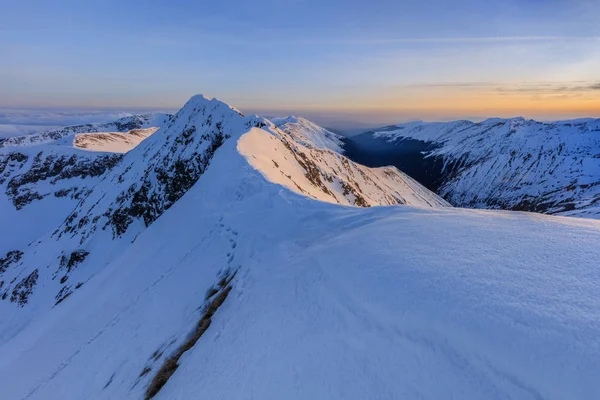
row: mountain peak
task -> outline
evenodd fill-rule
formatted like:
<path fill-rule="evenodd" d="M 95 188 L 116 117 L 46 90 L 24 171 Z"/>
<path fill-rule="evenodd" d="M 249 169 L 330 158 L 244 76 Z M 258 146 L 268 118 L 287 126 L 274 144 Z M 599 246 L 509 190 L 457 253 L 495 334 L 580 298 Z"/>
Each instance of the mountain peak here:
<path fill-rule="evenodd" d="M 244 116 L 240 111 L 228 104 L 216 98 L 210 97 L 203 94 L 196 94 L 189 99 L 177 114 L 188 111 L 191 109 L 197 110 L 203 107 L 211 107 L 215 110 L 218 108 L 226 108 L 234 111 L 238 114 Z"/>

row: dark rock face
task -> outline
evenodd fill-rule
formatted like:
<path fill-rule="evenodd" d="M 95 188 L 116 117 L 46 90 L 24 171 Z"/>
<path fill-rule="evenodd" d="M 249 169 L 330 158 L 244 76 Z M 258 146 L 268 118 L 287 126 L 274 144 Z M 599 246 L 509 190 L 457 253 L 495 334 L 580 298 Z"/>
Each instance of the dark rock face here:
<path fill-rule="evenodd" d="M 12 250 L 7 253 L 4 257 L 0 258 L 0 276 L 12 265 L 13 265 L 19 262 L 19 261 L 22 257 L 24 253 L 22 251 L 16 250 Z"/>
<path fill-rule="evenodd" d="M 111 225 L 115 237 L 120 236 L 124 233 L 135 218 L 141 218 L 147 227 L 152 223 L 186 193 L 197 181 L 207 168 L 216 150 L 222 145 L 224 138 L 223 133 L 219 133 L 208 139 L 209 145 L 205 152 L 201 153 L 194 152 L 188 160 L 177 159 L 171 166 L 160 165 L 153 171 L 159 184 L 152 186 L 150 182 L 150 171 L 147 171 L 140 185 L 133 185 L 117 199 L 119 207 L 104 214 L 109 220 L 105 226 Z"/>
<path fill-rule="evenodd" d="M 117 165 L 122 158 L 121 154 L 65 154 L 59 155 L 41 151 L 30 161 L 28 156 L 17 151 L 0 154 L 0 184 L 6 183 L 5 193 L 18 211 L 35 200 L 40 200 L 53 193 L 55 197 L 64 197 L 68 196 L 73 199 L 79 199 L 87 194 L 87 186 L 79 184 L 70 188 L 53 189 L 58 182 L 76 178 L 83 179 L 100 176 Z"/>
<path fill-rule="evenodd" d="M 10 177 L 12 171 L 22 168 L 25 163 L 28 159 L 28 156 L 17 151 L 6 154 L 0 154 L 0 184 L 4 184 L 6 180 Z"/>
<path fill-rule="evenodd" d="M 17 304 L 18 306 L 23 307 L 28 301 L 29 297 L 33 292 L 33 290 L 37 283 L 39 276 L 38 269 L 36 269 L 25 278 L 20 281 L 14 288 L 11 294 L 10 301 Z"/>
<path fill-rule="evenodd" d="M 84 261 L 89 254 L 90 253 L 84 250 L 80 249 L 71 253 L 68 257 L 64 254 L 62 255 L 59 266 L 60 269 L 66 269 L 68 273 L 77 266 Z"/>
<path fill-rule="evenodd" d="M 10 179 L 7 185 L 6 193 L 12 201 L 16 208 L 20 209 L 34 200 L 43 198 L 46 194 L 40 194 L 35 191 L 35 185 L 41 181 L 47 181 L 53 185 L 60 180 L 71 179 L 76 177 L 84 179 L 90 177 L 95 177 L 104 174 L 107 170 L 112 168 L 122 159 L 122 155 L 117 154 L 105 155 L 92 159 L 85 157 L 79 157 L 75 155 L 67 156 L 68 155 L 60 156 L 51 155 L 45 156 L 40 152 L 35 158 L 30 169 L 22 174 L 17 175 Z M 62 191 L 57 197 L 60 197 L 66 193 Z M 73 192 L 82 193 L 73 188 Z"/>

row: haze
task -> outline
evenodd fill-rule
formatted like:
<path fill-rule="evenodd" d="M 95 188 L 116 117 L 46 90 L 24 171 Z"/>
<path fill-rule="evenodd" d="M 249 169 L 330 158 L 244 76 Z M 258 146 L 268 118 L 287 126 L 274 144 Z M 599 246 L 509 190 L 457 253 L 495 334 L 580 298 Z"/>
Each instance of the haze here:
<path fill-rule="evenodd" d="M 346 128 L 419 119 L 428 120 L 473 119 L 520 116 L 547 120 L 600 116 L 600 27 L 597 23 L 600 4 L 595 0 L 386 1 L 290 1 L 262 0 L 250 2 L 135 1 L 123 2 L 39 1 L 0 1 L 0 21 L 0 108 L 178 109 L 191 95 L 200 92 L 226 100 L 244 111 L 269 115 L 298 114 L 329 126 Z"/>

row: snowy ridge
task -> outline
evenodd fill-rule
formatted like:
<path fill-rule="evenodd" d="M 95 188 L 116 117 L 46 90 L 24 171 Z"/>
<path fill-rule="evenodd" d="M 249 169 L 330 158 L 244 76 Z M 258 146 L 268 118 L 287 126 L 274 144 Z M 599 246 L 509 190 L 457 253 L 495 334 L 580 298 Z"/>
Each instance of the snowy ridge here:
<path fill-rule="evenodd" d="M 288 134 L 292 140 L 303 146 L 314 149 L 327 149 L 342 154 L 343 152 L 343 145 L 342 136 L 329 131 L 303 118 L 290 116 L 283 118 L 276 118 L 270 119 L 274 124 Z"/>
<path fill-rule="evenodd" d="M 429 207 L 448 206 L 445 202 L 394 168 L 371 170 L 348 161 L 342 156 L 328 150 L 310 149 L 294 142 L 292 136 L 280 130 L 269 121 L 255 116 L 245 117 L 237 110 L 215 99 L 195 95 L 174 117 L 170 122 L 125 155 L 103 155 L 113 162 L 103 170 L 100 181 L 90 181 L 91 187 L 83 185 L 78 190 L 85 190 L 84 196 L 77 195 L 78 203 L 49 237 L 25 251 L 16 264 L 23 268 L 13 268 L 6 274 L 11 283 L 4 287 L 5 300 L 24 281 L 34 274 L 39 281 L 54 281 L 47 287 L 55 287 L 52 299 L 38 300 L 46 304 L 59 304 L 75 290 L 80 282 L 85 282 L 91 275 L 79 264 L 100 264 L 107 261 L 156 220 L 188 191 L 206 171 L 215 153 L 223 143 L 233 137 L 240 140 L 240 149 L 251 149 L 245 153 L 251 160 L 270 158 L 268 165 L 273 166 L 279 161 L 282 165 L 277 170 L 277 177 L 287 176 L 286 186 L 293 190 L 324 201 L 365 207 L 375 205 L 412 204 Z M 44 165 L 44 170 L 57 171 L 59 177 L 65 174 L 70 177 L 68 169 Z M 33 287 L 17 303 L 23 307 L 30 302 L 30 295 L 35 292 Z M 32 188 L 45 177 L 34 168 Z M 101 253 L 93 252 L 89 245 L 100 241 L 104 243 Z M 270 138 L 276 142 L 272 144 L 279 153 L 274 153 L 264 146 Z M 53 269 L 41 271 L 36 267 L 41 264 L 47 265 Z M 53 189 L 57 178 L 49 182 Z M 86 155 L 94 153 L 77 150 Z"/>
<path fill-rule="evenodd" d="M 208 166 L 215 152 L 225 141 L 234 135 L 237 137 L 252 127 L 267 125 L 262 119 L 255 116 L 245 117 L 239 111 L 220 101 L 199 95 L 192 97 L 174 117 L 172 121 L 124 156 L 120 169 L 114 171 L 105 178 L 100 186 L 83 201 L 61 228 L 59 236 L 63 233 L 83 235 L 82 241 L 99 227 L 105 229 L 110 226 L 114 237 L 121 236 L 135 220 L 139 220 L 148 226 L 181 197 L 199 178 Z"/>
<path fill-rule="evenodd" d="M 9 262 L 10 266 L 0 276 L 5 282 L 0 292 L 3 299 L 22 307 L 26 305 L 34 309 L 43 309 L 60 304 L 84 283 L 98 272 L 97 267 L 109 261 L 167 210 L 193 186 L 207 168 L 217 149 L 233 135 L 240 135 L 252 127 L 267 125 L 264 120 L 256 116 L 246 117 L 231 107 L 217 100 L 196 95 L 164 126 L 134 149 L 124 155 L 91 152 L 67 147 L 53 146 L 64 151 L 75 151 L 95 160 L 101 157 L 113 157 L 119 165 L 115 168 L 107 168 L 99 181 L 89 181 L 93 185 L 63 219 L 62 223 L 39 241 L 25 248 L 7 249 L 20 255 L 17 259 Z M 69 171 L 50 165 L 49 170 L 63 174 Z M 92 251 L 96 243 L 103 243 L 98 251 Z M 43 178 L 35 170 L 36 183 Z M 38 295 L 37 285 L 45 287 Z M 40 270 L 40 264 L 48 267 Z M 25 312 L 21 318 L 28 318 Z M 7 335 L 15 335 L 11 330 Z"/>
<path fill-rule="evenodd" d="M 328 150 L 308 148 L 265 119 L 244 115 L 217 100 L 194 96 L 172 121 L 125 155 L 82 200 L 56 232 L 0 258 L 0 294 L 8 286 L 8 300 L 0 303 L 0 384 L 3 398 L 32 400 L 95 399 L 143 399 L 156 374 L 180 348 L 185 348 L 170 378 L 156 394 L 155 400 L 274 398 L 411 398 L 594 399 L 600 390 L 597 374 L 600 357 L 600 304 L 599 291 L 600 221 L 517 213 L 454 209 L 450 207 L 343 207 L 288 190 L 272 182 L 281 171 L 313 176 L 313 163 L 321 176 L 331 169 L 344 178 L 360 175 L 358 168 Z M 217 290 L 226 285 L 232 289 L 198 340 L 186 348 Z M 276 156 L 282 169 L 266 169 Z M 307 192 L 316 183 L 297 183 Z"/>
<path fill-rule="evenodd" d="M 258 129 L 254 129 L 240 138 L 238 149 L 247 158 L 249 163 L 263 173 L 264 176 L 272 182 L 280 184 L 295 192 L 323 201 L 345 205 L 366 206 L 405 204 L 430 207 L 445 207 L 450 205 L 405 174 L 392 167 L 371 169 L 355 163 L 340 154 L 330 150 L 325 150 L 312 146 L 308 147 L 302 143 L 295 140 L 298 136 L 298 130 L 293 128 L 292 133 L 278 131 L 274 134 Z"/>
<path fill-rule="evenodd" d="M 373 133 L 373 138 L 382 138 L 395 145 L 407 138 L 415 139 L 431 143 L 431 148 L 427 153 L 428 157 L 443 159 L 444 168 L 441 174 L 438 193 L 455 206 L 533 211 L 562 215 L 600 218 L 600 119 L 586 119 L 546 123 L 521 118 L 509 119 L 494 118 L 478 123 L 459 121 L 447 123 L 428 123 L 416 122 L 386 128 Z"/>

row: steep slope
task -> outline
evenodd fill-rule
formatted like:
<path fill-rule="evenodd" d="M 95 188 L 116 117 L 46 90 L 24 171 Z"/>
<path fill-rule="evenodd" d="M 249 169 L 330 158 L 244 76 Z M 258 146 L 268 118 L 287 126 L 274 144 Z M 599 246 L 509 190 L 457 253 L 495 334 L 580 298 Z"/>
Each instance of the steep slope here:
<path fill-rule="evenodd" d="M 327 149 L 339 153 L 343 153 L 343 137 L 317 125 L 303 118 L 290 116 L 283 118 L 274 118 L 270 120 L 279 128 L 284 131 L 290 136 L 292 140 L 305 147 L 313 149 Z"/>
<path fill-rule="evenodd" d="M 42 310 L 62 302 L 98 272 L 96 266 L 106 264 L 184 195 L 206 171 L 217 149 L 232 136 L 236 139 L 249 130 L 250 148 L 259 151 L 247 155 L 253 159 L 270 157 L 281 162 L 280 174 L 291 173 L 301 186 L 296 185 L 295 189 L 332 202 L 362 206 L 397 204 L 416 204 L 424 206 L 448 206 L 444 201 L 394 169 L 371 170 L 351 163 L 343 157 L 328 150 L 308 149 L 292 141 L 292 137 L 267 120 L 255 116 L 245 117 L 237 110 L 217 100 L 196 95 L 164 126 L 126 155 L 106 155 L 119 166 L 103 170 L 100 181 L 90 181 L 91 187 L 78 186 L 86 192 L 57 229 L 37 242 L 29 244 L 28 248 L 18 247 L 5 250 L 19 255 L 18 259 L 7 259 L 7 266 L 0 277 L 5 282 L 0 297 L 22 307 L 32 303 L 32 308 Z M 278 158 L 261 145 L 272 138 L 282 154 L 287 154 L 289 161 Z M 55 189 L 56 182 L 62 175 L 71 176 L 68 168 L 48 168 L 59 171 L 58 177 L 50 181 L 51 189 Z M 99 242 L 103 244 L 99 250 L 94 250 Z M 44 286 L 39 296 L 36 288 Z M 35 180 L 31 186 L 39 191 Z M 28 286 L 26 291 L 21 290 L 24 284 Z M 82 164 L 90 168 L 94 163 Z M 38 181 L 41 175 L 35 170 Z"/>
<path fill-rule="evenodd" d="M 98 266 L 108 262 L 134 239 L 136 235 L 152 223 L 178 200 L 203 174 L 218 147 L 234 133 L 243 132 L 255 125 L 264 124 L 258 117 L 244 117 L 236 110 L 216 100 L 195 96 L 169 122 L 133 150 L 124 155 L 105 155 L 117 161 L 119 166 L 106 171 L 98 182 L 88 181 L 93 185 L 63 219 L 58 227 L 35 243 L 30 243 L 27 247 L 10 249 L 13 254 L 19 254 L 18 259 L 9 259 L 0 275 L 2 283 L 1 298 L 22 307 L 31 303 L 33 313 L 60 303 L 98 272 Z M 71 176 L 69 169 L 49 166 L 50 175 L 59 170 L 59 175 Z M 100 153 L 72 149 L 96 161 Z M 15 317 L 23 323 L 32 318 L 30 313 L 21 313 Z M 57 178 L 53 178 L 49 183 L 54 190 Z M 82 162 L 83 166 L 89 168 L 95 164 Z M 36 182 L 32 182 L 36 190 L 40 190 Z M 41 176 L 34 169 L 36 180 Z M 9 329 L 8 336 L 17 334 Z M 38 295 L 36 287 L 42 287 Z"/>
<path fill-rule="evenodd" d="M 424 398 L 594 399 L 599 390 L 597 366 L 600 362 L 599 270 L 595 267 L 600 256 L 600 222 L 517 213 L 462 210 L 452 208 L 376 207 L 367 209 L 320 202 L 272 184 L 240 154 L 245 139 L 256 138 L 256 120 L 232 114 L 209 100 L 202 100 L 214 123 L 222 122 L 215 115 L 231 115 L 222 127 L 225 135 L 236 123 L 250 121 L 247 130 L 225 140 L 214 153 L 208 168 L 181 198 L 146 228 L 132 224 L 120 239 L 112 240 L 110 230 L 84 243 L 90 255 L 79 268 L 95 270 L 95 275 L 68 300 L 21 326 L 18 334 L 6 335 L 14 327 L 17 312 L 33 312 L 30 307 L 40 303 L 38 292 L 24 309 L 1 305 L 0 384 L 3 396 L 10 399 L 142 399 L 161 366 L 169 364 L 170 356 L 186 349 L 177 361 L 172 376 L 153 398 L 178 399 Z M 179 139 L 174 126 L 187 130 L 192 122 L 198 130 L 189 145 L 196 152 L 219 133 L 215 125 L 199 128 L 199 119 L 206 121 L 202 108 L 189 102 L 169 130 L 158 132 L 133 151 L 154 167 Z M 199 321 L 203 321 L 217 289 L 227 285 L 231 290 L 198 339 Z M 131 233 L 138 235 L 115 253 L 113 244 Z M 112 249 L 110 260 L 92 260 L 94 254 Z M 162 140 L 170 144 L 158 153 Z M 262 125 L 274 137 L 278 132 Z M 197 142 L 204 133 L 208 142 Z M 97 207 L 114 203 L 104 200 Z M 179 160 L 185 153 L 174 153 Z"/>
<path fill-rule="evenodd" d="M 73 139 L 72 145 L 77 148 L 92 151 L 98 151 L 116 153 L 125 153 L 136 147 L 140 143 L 159 129 L 158 127 L 135 129 L 125 132 L 111 132 L 89 133 L 80 133 L 75 135 Z"/>
<path fill-rule="evenodd" d="M 581 120 L 545 123 L 518 118 L 509 120 L 492 119 L 477 123 L 462 121 L 447 123 L 409 123 L 369 132 L 348 140 L 346 151 L 349 157 L 370 166 L 393 164 L 439 194 L 455 206 L 479 208 L 496 208 L 531 211 L 552 214 L 600 218 L 600 120 Z"/>
<path fill-rule="evenodd" d="M 26 246 L 32 241 L 57 227 L 72 210 L 79 201 L 86 196 L 99 181 L 104 173 L 118 164 L 122 157 L 120 154 L 98 153 L 85 152 L 68 146 L 42 144 L 34 146 L 20 147 L 9 147 L 0 149 L 0 221 L 5 229 L 0 229 L 0 254 Z"/>
<path fill-rule="evenodd" d="M 296 141 L 298 130 L 294 129 L 292 133 L 277 131 L 273 134 L 263 130 L 255 129 L 241 137 L 238 148 L 247 158 L 249 163 L 260 171 L 271 181 L 282 185 L 291 190 L 319 200 L 339 204 L 366 207 L 377 205 L 387 205 L 406 204 L 430 207 L 445 207 L 449 204 L 405 174 L 393 167 L 371 169 L 355 163 L 338 153 L 328 149 L 322 149 L 312 145 L 312 141 L 304 139 L 300 142 Z"/>
<path fill-rule="evenodd" d="M 104 173 L 118 164 L 122 158 L 121 154 L 130 150 L 170 120 L 171 116 L 160 114 L 150 114 L 123 118 L 113 123 L 103 124 L 73 126 L 21 137 L 14 137 L 0 143 L 0 220 L 12 229 L 0 230 L 0 255 L 12 249 L 23 247 L 47 232 L 55 228 L 91 190 L 97 184 Z M 120 129 L 124 132 L 100 132 L 108 129 Z M 157 125 L 149 128 L 141 128 L 149 125 Z"/>

